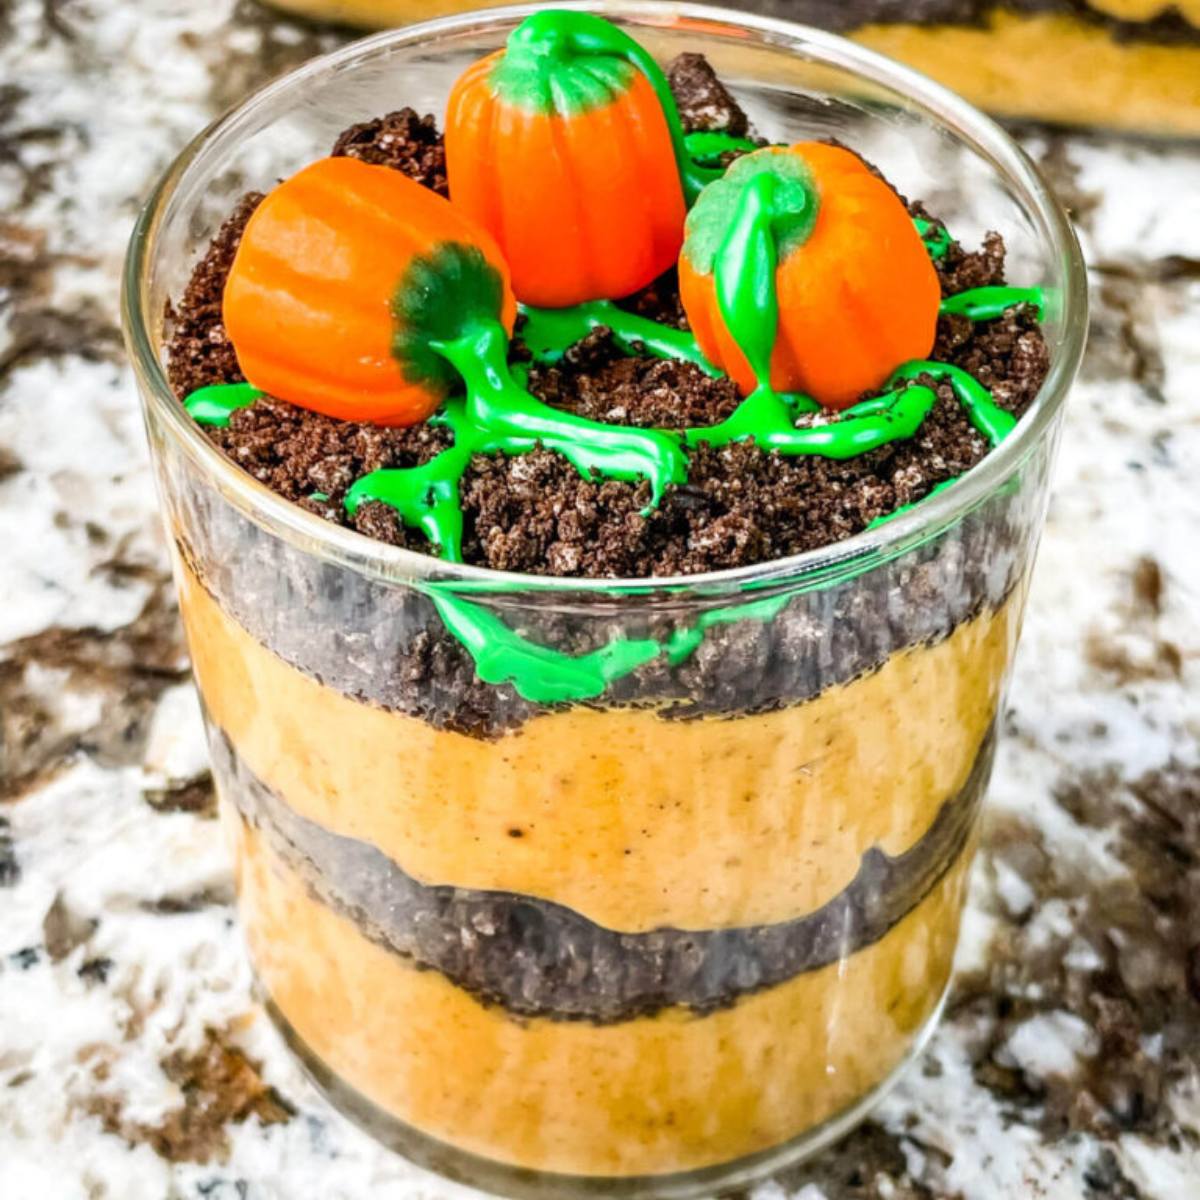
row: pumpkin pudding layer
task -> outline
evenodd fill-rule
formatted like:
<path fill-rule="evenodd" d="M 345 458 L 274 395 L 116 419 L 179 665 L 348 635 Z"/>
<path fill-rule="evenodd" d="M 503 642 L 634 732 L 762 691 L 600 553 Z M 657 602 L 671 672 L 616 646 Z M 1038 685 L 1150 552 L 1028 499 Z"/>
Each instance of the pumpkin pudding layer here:
<path fill-rule="evenodd" d="M 304 536 L 283 536 L 197 474 L 172 479 L 166 504 L 184 616 L 255 965 L 278 1020 L 332 1090 L 422 1160 L 455 1151 L 462 1178 L 495 1182 L 469 1165 L 617 1182 L 706 1170 L 785 1147 L 861 1104 L 911 1055 L 945 992 L 1005 680 L 1017 637 L 1045 464 L 905 551 L 798 585 L 783 574 L 744 588 L 693 589 L 677 578 L 760 565 L 845 541 L 950 487 L 1011 433 L 1036 399 L 1049 367 L 1041 289 L 1009 285 L 1000 234 L 973 250 L 840 142 L 767 143 L 701 56 L 684 54 L 663 71 L 628 34 L 589 14 L 543 10 L 458 78 L 441 123 L 406 108 L 347 128 L 328 155 L 233 208 L 167 318 L 167 369 L 178 399 L 225 458 L 302 511 Z M 373 571 L 320 552 L 321 523 L 383 543 L 404 571 Z M 459 564 L 487 569 L 462 588 L 438 571 Z"/>

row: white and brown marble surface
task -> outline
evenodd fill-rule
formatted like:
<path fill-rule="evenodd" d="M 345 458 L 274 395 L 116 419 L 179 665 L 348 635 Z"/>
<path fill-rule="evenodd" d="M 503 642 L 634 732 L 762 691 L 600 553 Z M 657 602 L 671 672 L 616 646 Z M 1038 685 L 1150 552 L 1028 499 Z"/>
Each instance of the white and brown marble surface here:
<path fill-rule="evenodd" d="M 331 1111 L 304 1079 L 255 1004 L 231 905 L 231 874 L 213 814 L 212 788 L 159 528 L 133 380 L 119 350 L 116 283 L 130 223 L 152 180 L 198 127 L 257 82 L 341 40 L 234 0 L 12 0 L 0 4 L 0 1197 L 11 1200 L 429 1200 L 470 1195 L 395 1160 Z M 868 1125 L 811 1165 L 758 1190 L 758 1200 L 1193 1199 L 1200 1194 L 1200 400 L 1200 149 L 1026 130 L 1021 135 L 1076 216 L 1091 266 L 1096 321 L 1083 377 L 1073 397 L 960 956 L 960 974 L 946 1020 L 922 1061 Z"/>

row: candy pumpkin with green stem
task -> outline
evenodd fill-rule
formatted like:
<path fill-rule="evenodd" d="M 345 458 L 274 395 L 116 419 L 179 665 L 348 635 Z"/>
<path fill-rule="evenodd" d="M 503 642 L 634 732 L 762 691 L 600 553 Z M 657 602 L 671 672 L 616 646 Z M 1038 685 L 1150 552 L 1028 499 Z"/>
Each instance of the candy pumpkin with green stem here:
<path fill-rule="evenodd" d="M 801 392 L 828 408 L 847 409 L 864 393 L 882 386 L 900 363 L 926 357 L 934 343 L 941 287 L 925 246 L 900 198 L 851 151 L 818 142 L 759 150 L 737 160 L 722 179 L 707 186 L 689 216 L 680 266 L 681 297 L 698 345 L 708 359 L 725 370 L 761 408 L 773 393 Z"/>
<path fill-rule="evenodd" d="M 474 64 L 456 82 L 448 102 L 445 137 L 448 177 L 452 199 L 494 236 L 510 265 L 515 293 L 521 302 L 549 309 L 624 296 L 647 284 L 675 263 L 683 237 L 686 199 L 719 173 L 696 166 L 687 152 L 675 104 L 660 67 L 638 43 L 604 19 L 585 13 L 548 10 L 532 15 L 512 32 L 504 49 Z"/>
<path fill-rule="evenodd" d="M 318 160 L 274 188 L 253 212 L 240 241 L 223 294 L 223 319 L 243 373 L 254 386 L 279 398 L 332 417 L 390 425 L 409 425 L 426 419 L 445 398 L 456 381 L 454 370 L 428 347 L 421 328 L 434 317 L 413 303 L 406 277 L 411 266 L 445 245 L 463 246 L 492 285 L 496 318 L 507 332 L 512 330 L 516 310 L 505 263 L 491 238 L 444 199 L 394 170 L 341 157 Z"/>

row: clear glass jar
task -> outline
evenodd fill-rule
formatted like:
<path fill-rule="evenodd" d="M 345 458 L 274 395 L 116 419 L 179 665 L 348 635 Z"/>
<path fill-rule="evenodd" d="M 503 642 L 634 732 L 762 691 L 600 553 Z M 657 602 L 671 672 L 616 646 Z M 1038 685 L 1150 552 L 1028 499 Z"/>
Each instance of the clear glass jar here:
<path fill-rule="evenodd" d="M 291 506 L 225 461 L 172 397 L 163 369 L 162 311 L 235 199 L 325 153 L 341 128 L 402 103 L 439 112 L 456 73 L 499 43 L 531 6 L 441 20 L 361 41 L 273 83 L 201 135 L 166 174 L 138 223 L 127 266 L 125 312 L 225 818 L 236 856 L 241 915 L 256 970 L 274 1018 L 335 1104 L 409 1157 L 457 1179 L 517 1196 L 687 1196 L 750 1179 L 805 1155 L 847 1129 L 923 1046 L 948 985 L 968 870 L 1066 392 L 1079 362 L 1086 324 L 1083 264 L 1066 220 L 1025 157 L 998 127 L 931 82 L 831 35 L 708 8 L 612 2 L 586 6 L 630 26 L 658 57 L 702 50 L 771 139 L 838 136 L 871 157 L 906 194 L 922 195 L 964 241 L 1004 230 L 1014 282 L 1047 288 L 1052 366 L 1041 396 L 1013 434 L 964 480 L 877 528 L 826 549 L 744 570 L 675 579 L 606 581 L 520 577 L 450 564 L 367 540 Z M 537 663 L 534 674 L 489 684 L 476 671 L 474 635 Z M 564 672 L 594 683 L 555 703 L 534 676 Z"/>

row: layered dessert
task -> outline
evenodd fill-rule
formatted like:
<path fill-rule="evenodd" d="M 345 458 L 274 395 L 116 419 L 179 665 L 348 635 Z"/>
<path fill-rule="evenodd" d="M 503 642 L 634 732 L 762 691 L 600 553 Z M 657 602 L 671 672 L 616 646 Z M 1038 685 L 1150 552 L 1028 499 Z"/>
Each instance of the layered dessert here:
<path fill-rule="evenodd" d="M 298 537 L 246 516 L 215 488 L 178 481 L 168 505 L 187 631 L 237 863 L 242 916 L 255 965 L 275 1017 L 336 1100 L 406 1152 L 461 1177 L 519 1192 L 534 1174 L 611 1184 L 720 1168 L 801 1144 L 868 1101 L 914 1050 L 943 998 L 1043 492 L 1043 458 L 956 520 L 865 561 L 831 556 L 819 573 L 787 562 L 890 522 L 953 488 L 1019 427 L 1049 370 L 1042 290 L 1008 282 L 1000 233 L 973 250 L 847 145 L 816 140 L 774 143 L 756 129 L 702 57 L 686 54 L 663 68 L 628 34 L 591 15 L 546 11 L 528 19 L 449 90 L 443 124 L 404 108 L 347 128 L 329 154 L 234 208 L 167 317 L 168 371 L 181 405 L 226 459 L 286 501 Z"/>
<path fill-rule="evenodd" d="M 917 68 L 992 112 L 1007 116 L 1188 136 L 1200 135 L 1200 0 L 729 0 L 728 7 L 795 21 L 840 33 Z M 284 7 L 311 16 L 375 26 L 412 22 L 481 6 L 473 0 L 275 0 Z"/>

